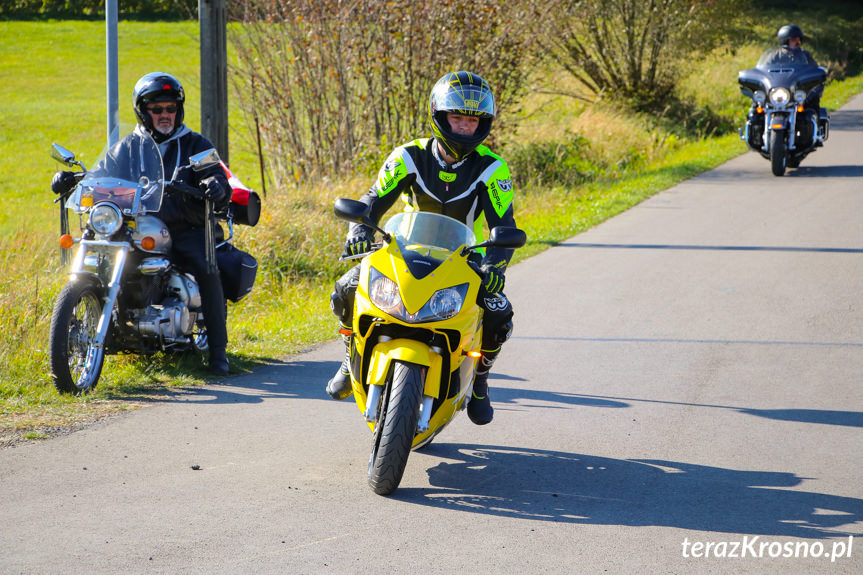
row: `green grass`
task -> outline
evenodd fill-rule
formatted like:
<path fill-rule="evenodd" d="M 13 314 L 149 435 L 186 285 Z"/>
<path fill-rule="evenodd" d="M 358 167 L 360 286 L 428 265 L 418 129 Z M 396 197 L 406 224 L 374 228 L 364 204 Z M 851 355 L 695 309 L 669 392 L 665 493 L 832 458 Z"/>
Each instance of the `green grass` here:
<path fill-rule="evenodd" d="M 56 209 L 48 182 L 60 165 L 49 158 L 50 142 L 58 142 L 79 153 L 85 163 L 94 160 L 105 138 L 104 24 L 98 22 L 0 22 L 0 192 L 5 200 L 0 223 L 0 443 L 6 435 L 28 433 L 35 439 L 47 430 L 72 426 L 151 401 L 175 386 L 197 385 L 207 379 L 201 358 L 110 356 L 96 392 L 80 399 L 58 395 L 50 382 L 47 366 L 48 325 L 54 297 L 65 279 L 56 250 Z M 648 118 L 635 117 L 610 107 L 584 105 L 567 98 L 542 97 L 515 134 L 500 137 L 499 150 L 503 156 L 543 156 L 556 142 L 575 141 L 571 149 L 583 154 L 572 165 L 595 167 L 597 172 L 577 185 L 529 185 L 518 180 L 516 218 L 529 236 L 529 244 L 515 254 L 517 262 L 624 211 L 656 193 L 747 151 L 735 134 L 702 140 L 670 134 Z M 357 197 L 369 184 L 368 177 L 297 190 L 292 188 L 270 189 L 261 223 L 255 229 L 239 229 L 238 244 L 253 253 L 261 264 L 258 282 L 250 297 L 229 307 L 230 358 L 234 372 L 246 371 L 335 337 L 335 322 L 328 305 L 333 278 L 347 267 L 336 262 L 345 227 L 331 215 L 330 205 L 337 196 Z M 194 130 L 200 127 L 199 57 L 195 23 L 119 23 L 120 121 L 132 122 L 131 93 L 135 80 L 147 71 L 160 70 L 176 74 L 187 89 L 186 123 Z M 713 103 L 713 111 L 741 122 L 748 104 L 736 88 L 736 72 L 755 50 L 740 50 L 744 57 L 716 55 L 702 69 L 711 71 L 683 81 L 683 91 L 695 106 Z M 231 167 L 248 185 L 261 190 L 257 159 L 244 120 L 231 108 Z M 822 104 L 834 109 L 863 89 L 863 77 L 829 85 Z M 706 79 L 729 76 L 720 90 L 713 90 Z"/>

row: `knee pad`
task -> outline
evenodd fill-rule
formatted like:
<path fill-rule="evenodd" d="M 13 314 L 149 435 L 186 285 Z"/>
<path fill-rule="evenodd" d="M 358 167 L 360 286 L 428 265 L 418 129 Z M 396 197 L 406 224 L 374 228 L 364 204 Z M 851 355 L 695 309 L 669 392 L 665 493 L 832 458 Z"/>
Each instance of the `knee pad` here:
<path fill-rule="evenodd" d="M 338 293 L 334 291 L 330 297 L 330 305 L 331 309 L 338 319 L 343 321 L 345 313 L 345 303 L 342 297 Z"/>
<path fill-rule="evenodd" d="M 508 340 L 511 336 L 514 325 L 511 320 L 501 326 L 495 331 L 494 336 L 495 343 L 500 346 Z"/>

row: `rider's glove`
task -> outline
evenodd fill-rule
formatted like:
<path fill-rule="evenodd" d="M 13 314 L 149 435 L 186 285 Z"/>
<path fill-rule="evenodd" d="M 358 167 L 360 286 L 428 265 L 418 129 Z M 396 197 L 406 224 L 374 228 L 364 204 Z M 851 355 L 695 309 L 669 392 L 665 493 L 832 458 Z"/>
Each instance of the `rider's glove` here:
<path fill-rule="evenodd" d="M 51 183 L 51 188 L 54 193 L 59 195 L 67 193 L 76 186 L 78 181 L 75 172 L 69 171 L 58 171 L 54 176 Z"/>
<path fill-rule="evenodd" d="M 199 186 L 204 193 L 205 197 L 213 202 L 216 206 L 220 206 L 224 204 L 228 197 L 225 187 L 216 177 L 210 177 L 201 181 Z"/>
<path fill-rule="evenodd" d="M 353 230 L 346 241 L 344 250 L 346 255 L 354 256 L 371 251 L 371 244 L 373 240 L 373 232 L 364 226 L 360 226 Z"/>
<path fill-rule="evenodd" d="M 481 266 L 482 278 L 482 286 L 490 293 L 498 293 L 502 292 L 505 284 L 505 277 L 502 269 L 489 264 L 485 264 Z"/>

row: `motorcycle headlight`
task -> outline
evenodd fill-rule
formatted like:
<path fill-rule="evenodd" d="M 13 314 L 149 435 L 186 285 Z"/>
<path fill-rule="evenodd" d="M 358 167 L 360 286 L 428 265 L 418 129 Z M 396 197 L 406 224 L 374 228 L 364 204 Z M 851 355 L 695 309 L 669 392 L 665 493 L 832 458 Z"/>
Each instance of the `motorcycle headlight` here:
<path fill-rule="evenodd" d="M 771 104 L 778 106 L 782 106 L 788 103 L 791 99 L 791 95 L 788 89 L 784 88 L 776 88 L 770 92 L 769 99 Z"/>
<path fill-rule="evenodd" d="M 463 305 L 467 290 L 469 284 L 464 284 L 454 287 L 442 289 L 435 292 L 430 300 L 420 311 L 417 315 L 420 317 L 425 309 L 430 317 L 422 319 L 426 321 L 429 319 L 444 320 L 453 317 L 459 313 Z"/>
<path fill-rule="evenodd" d="M 795 102 L 799 103 L 803 103 L 805 101 L 806 97 L 806 92 L 802 90 L 796 90 L 794 94 L 794 98 Z"/>
<path fill-rule="evenodd" d="M 398 285 L 392 280 L 382 274 L 373 267 L 370 268 L 369 289 L 369 295 L 372 303 L 382 310 L 392 314 L 397 308 L 402 306 L 401 298 L 398 289 Z"/>
<path fill-rule="evenodd" d="M 766 96 L 765 92 L 761 90 L 756 90 L 753 95 L 753 98 L 755 102 L 763 103 L 765 100 Z"/>
<path fill-rule="evenodd" d="M 94 207 L 90 212 L 88 224 L 98 235 L 109 236 L 115 233 L 121 226 L 123 219 L 121 214 L 118 208 L 112 204 L 108 203 L 102 203 Z"/>
<path fill-rule="evenodd" d="M 407 313 L 400 296 L 397 284 L 377 270 L 371 266 L 369 277 L 369 288 L 368 293 L 373 304 L 390 315 L 408 323 L 417 323 L 446 320 L 458 314 L 461 310 L 469 289 L 468 283 L 441 289 L 435 292 L 422 308 L 413 314 Z"/>

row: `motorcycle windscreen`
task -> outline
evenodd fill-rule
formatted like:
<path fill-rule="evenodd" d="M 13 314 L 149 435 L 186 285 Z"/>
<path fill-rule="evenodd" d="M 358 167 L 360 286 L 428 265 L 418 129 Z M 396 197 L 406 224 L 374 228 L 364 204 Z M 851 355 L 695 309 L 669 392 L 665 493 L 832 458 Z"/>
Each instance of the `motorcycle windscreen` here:
<path fill-rule="evenodd" d="M 109 144 L 103 150 L 67 202 L 67 208 L 72 209 L 78 213 L 84 212 L 94 205 L 106 201 L 114 203 L 127 215 L 133 216 L 138 214 L 158 211 L 161 205 L 163 194 L 163 178 L 164 172 L 162 159 L 158 146 L 147 131 L 137 125 L 121 124 L 113 133 Z"/>
<path fill-rule="evenodd" d="M 412 275 L 419 279 L 425 277 L 447 259 L 451 253 L 463 246 L 475 244 L 475 235 L 464 223 L 449 217 L 429 212 L 403 212 L 396 215 L 385 224 L 384 230 L 392 235 L 395 239 Z"/>

